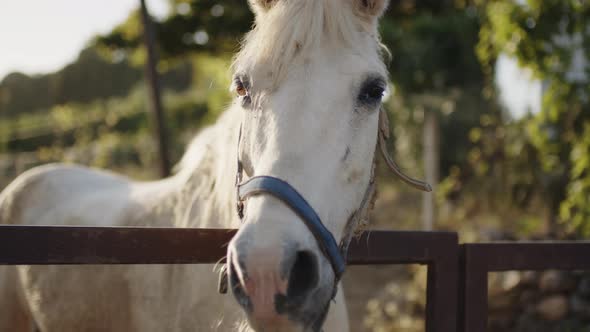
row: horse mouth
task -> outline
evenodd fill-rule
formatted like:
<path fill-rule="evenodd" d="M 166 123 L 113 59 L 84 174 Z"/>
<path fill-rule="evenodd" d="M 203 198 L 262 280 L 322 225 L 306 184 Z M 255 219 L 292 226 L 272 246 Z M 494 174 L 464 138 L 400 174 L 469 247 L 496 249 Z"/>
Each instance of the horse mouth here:
<path fill-rule="evenodd" d="M 254 304 L 243 283 L 248 281 L 248 276 L 244 271 L 242 276 L 238 275 L 235 260 L 228 256 L 228 281 L 229 287 L 235 299 L 245 312 L 250 326 L 254 331 L 279 331 L 283 332 L 290 331 L 320 331 L 323 324 L 328 305 L 320 310 L 317 308 L 310 308 L 308 301 L 304 298 L 288 298 L 287 294 L 283 294 L 277 293 L 273 298 L 275 313 L 265 312 L 266 313 L 255 312 Z M 309 282 L 315 283 L 319 281 L 312 278 Z"/>

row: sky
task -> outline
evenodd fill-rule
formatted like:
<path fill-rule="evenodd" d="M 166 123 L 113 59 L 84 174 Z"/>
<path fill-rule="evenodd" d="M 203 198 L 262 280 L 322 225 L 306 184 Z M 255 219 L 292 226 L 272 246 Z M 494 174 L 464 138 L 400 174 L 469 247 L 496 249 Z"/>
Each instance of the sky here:
<path fill-rule="evenodd" d="M 14 71 L 18 71 L 30 74 L 46 73 L 58 70 L 66 64 L 75 60 L 80 51 L 92 37 L 98 34 L 108 32 L 118 23 L 122 22 L 135 7 L 139 6 L 139 0 L 0 0 L 0 80 L 7 74 Z M 164 17 L 168 11 L 167 0 L 147 0 L 148 8 L 151 14 L 157 17 Z"/>
<path fill-rule="evenodd" d="M 541 110 L 542 96 L 542 86 L 541 82 L 537 80 L 533 80 L 530 72 L 524 69 L 520 68 L 516 60 L 504 55 L 500 55 L 496 64 L 496 69 L 495 78 L 499 93 L 500 102 L 510 113 L 513 119 L 519 119 L 529 113 L 536 114 Z"/>

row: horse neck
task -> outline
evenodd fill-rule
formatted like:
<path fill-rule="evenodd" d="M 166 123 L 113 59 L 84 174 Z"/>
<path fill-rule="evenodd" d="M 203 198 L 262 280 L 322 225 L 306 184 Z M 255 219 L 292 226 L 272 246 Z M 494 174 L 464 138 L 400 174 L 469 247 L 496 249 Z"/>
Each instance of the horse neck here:
<path fill-rule="evenodd" d="M 236 228 L 240 225 L 235 209 L 235 177 L 237 169 L 236 159 L 239 124 L 239 117 L 236 111 L 229 109 L 222 114 L 216 123 L 196 136 L 190 144 L 181 162 L 179 171 L 175 176 L 178 189 L 174 198 L 174 221 L 176 227 L 221 228 Z"/>

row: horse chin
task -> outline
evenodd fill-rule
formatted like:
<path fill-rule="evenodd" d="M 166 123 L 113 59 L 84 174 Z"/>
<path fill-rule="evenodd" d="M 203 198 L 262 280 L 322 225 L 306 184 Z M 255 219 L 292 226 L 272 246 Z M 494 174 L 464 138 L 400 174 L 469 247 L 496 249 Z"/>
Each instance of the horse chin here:
<path fill-rule="evenodd" d="M 283 316 L 278 316 L 278 318 L 269 320 L 257 320 L 253 318 L 249 318 L 248 322 L 250 329 L 249 331 L 264 332 L 312 332 L 321 331 L 321 323 L 317 324 L 320 328 L 315 328 L 312 326 L 304 326 L 303 324 L 292 321 Z"/>
<path fill-rule="evenodd" d="M 303 326 L 294 322 L 290 321 L 285 317 L 281 316 L 278 316 L 274 318 L 260 319 L 250 318 L 248 319 L 249 325 L 252 331 L 261 332 L 305 332 L 310 330 L 304 328 Z"/>
<path fill-rule="evenodd" d="M 247 316 L 247 321 L 251 331 L 262 332 L 317 332 L 321 331 L 329 308 L 329 303 L 322 311 L 320 314 L 309 315 L 308 317 L 296 317 L 280 314 L 258 316 L 252 313 Z"/>

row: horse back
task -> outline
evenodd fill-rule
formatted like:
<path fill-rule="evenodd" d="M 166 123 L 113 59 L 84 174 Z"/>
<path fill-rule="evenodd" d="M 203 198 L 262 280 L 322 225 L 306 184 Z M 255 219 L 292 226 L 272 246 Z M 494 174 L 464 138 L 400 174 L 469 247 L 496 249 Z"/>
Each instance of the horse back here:
<path fill-rule="evenodd" d="M 34 168 L 20 175 L 0 193 L 0 224 L 45 225 L 92 225 L 101 226 L 116 225 L 121 219 L 121 215 L 126 211 L 132 186 L 130 181 L 125 178 L 106 171 L 100 171 L 80 166 L 60 164 L 50 164 Z"/>

